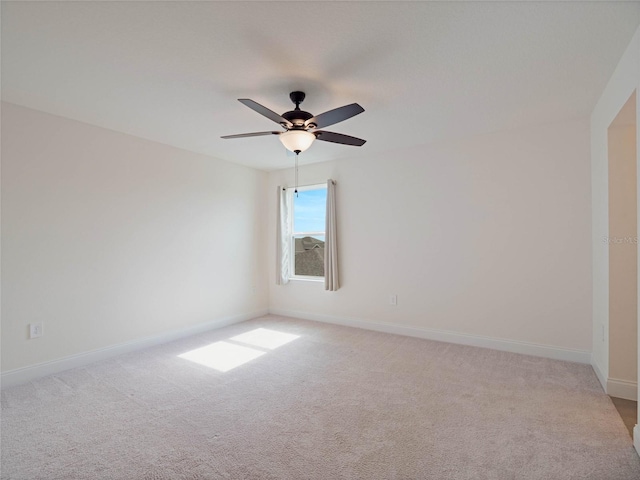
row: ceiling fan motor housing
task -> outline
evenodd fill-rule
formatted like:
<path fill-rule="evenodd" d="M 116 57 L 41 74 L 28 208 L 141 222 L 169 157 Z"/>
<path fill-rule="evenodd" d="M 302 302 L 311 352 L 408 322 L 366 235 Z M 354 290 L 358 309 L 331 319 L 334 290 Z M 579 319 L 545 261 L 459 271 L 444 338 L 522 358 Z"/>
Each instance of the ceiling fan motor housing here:
<path fill-rule="evenodd" d="M 282 117 L 293 124 L 294 128 L 305 128 L 305 122 L 314 116 L 310 113 L 302 110 L 298 107 L 304 100 L 306 96 L 304 92 L 300 91 L 295 91 L 290 93 L 290 99 L 296 106 L 294 110 L 286 112 L 282 115 Z"/>
<path fill-rule="evenodd" d="M 297 109 L 299 110 L 294 110 L 286 112 L 282 115 L 282 117 L 292 123 L 296 127 L 304 128 L 305 121 L 306 121 L 314 117 L 311 113 Z"/>

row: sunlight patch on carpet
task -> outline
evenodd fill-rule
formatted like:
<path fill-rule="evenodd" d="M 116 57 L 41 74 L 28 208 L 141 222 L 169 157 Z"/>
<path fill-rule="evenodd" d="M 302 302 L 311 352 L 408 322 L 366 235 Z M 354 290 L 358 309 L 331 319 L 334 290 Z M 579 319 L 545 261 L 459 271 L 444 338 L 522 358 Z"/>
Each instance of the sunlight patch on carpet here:
<path fill-rule="evenodd" d="M 178 357 L 212 368 L 221 372 L 226 372 L 257 358 L 271 350 L 275 349 L 292 341 L 300 336 L 263 328 L 258 328 L 248 332 L 232 337 L 226 341 L 221 341 L 178 355 Z M 236 342 L 244 344 L 239 346 Z"/>
<path fill-rule="evenodd" d="M 232 337 L 231 340 L 267 349 L 274 349 L 286 344 L 298 338 L 298 335 L 291 334 L 263 328 L 257 328 L 257 329 Z"/>
<path fill-rule="evenodd" d="M 192 350 L 183 354 L 179 355 L 179 357 L 217 370 L 221 372 L 225 372 L 244 364 L 266 353 L 252 348 L 237 345 L 222 341 L 207 346 Z"/>

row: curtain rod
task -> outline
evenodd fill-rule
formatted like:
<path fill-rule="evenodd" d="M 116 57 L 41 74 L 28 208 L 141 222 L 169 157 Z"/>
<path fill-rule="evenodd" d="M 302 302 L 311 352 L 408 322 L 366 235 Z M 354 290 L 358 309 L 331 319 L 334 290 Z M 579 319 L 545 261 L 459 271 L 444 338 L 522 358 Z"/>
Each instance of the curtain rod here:
<path fill-rule="evenodd" d="M 324 185 L 324 183 L 312 183 L 314 184 L 298 185 L 297 188 L 319 185 Z M 336 185 L 336 181 L 332 179 L 330 179 L 333 185 Z M 281 189 L 285 190 L 288 188 L 296 188 L 294 187 L 286 187 L 286 186 Z"/>

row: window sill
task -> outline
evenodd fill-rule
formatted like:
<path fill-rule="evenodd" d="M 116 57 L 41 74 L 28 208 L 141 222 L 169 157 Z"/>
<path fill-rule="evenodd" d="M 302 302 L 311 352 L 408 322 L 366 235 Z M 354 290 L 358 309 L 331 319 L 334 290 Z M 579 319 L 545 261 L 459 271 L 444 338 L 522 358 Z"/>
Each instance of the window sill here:
<path fill-rule="evenodd" d="M 289 280 L 292 281 L 299 282 L 320 283 L 324 283 L 324 277 L 313 278 L 309 277 L 290 277 Z"/>

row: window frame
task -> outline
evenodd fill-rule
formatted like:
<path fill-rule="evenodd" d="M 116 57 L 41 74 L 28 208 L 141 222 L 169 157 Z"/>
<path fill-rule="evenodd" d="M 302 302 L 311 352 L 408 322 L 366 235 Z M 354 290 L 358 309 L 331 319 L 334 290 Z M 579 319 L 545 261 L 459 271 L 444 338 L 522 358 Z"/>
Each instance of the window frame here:
<path fill-rule="evenodd" d="M 287 202 L 290 206 L 288 231 L 291 232 L 288 239 L 289 247 L 290 269 L 290 280 L 318 282 L 324 282 L 325 276 L 295 275 L 295 238 L 307 236 L 320 236 L 324 237 L 326 243 L 326 220 L 325 223 L 325 230 L 321 231 L 312 231 L 298 232 L 294 231 L 295 203 L 295 187 L 289 187 L 287 190 L 288 200 Z M 313 190 L 327 189 L 326 183 L 315 184 L 302 186 L 297 187 L 298 192 Z M 325 219 L 326 217 L 326 205 L 325 207 Z"/>

